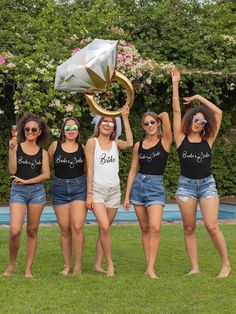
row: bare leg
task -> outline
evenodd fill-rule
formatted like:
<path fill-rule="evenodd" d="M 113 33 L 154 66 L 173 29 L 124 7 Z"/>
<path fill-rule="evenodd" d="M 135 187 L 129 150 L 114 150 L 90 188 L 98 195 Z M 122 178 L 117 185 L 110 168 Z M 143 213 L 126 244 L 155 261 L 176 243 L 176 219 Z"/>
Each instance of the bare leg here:
<path fill-rule="evenodd" d="M 144 206 L 134 205 L 135 210 L 139 223 L 141 230 L 142 245 L 143 245 L 144 254 L 146 262 L 146 265 L 148 265 L 149 259 L 149 245 L 150 241 L 149 226 L 149 218 L 147 210 Z M 146 271 L 145 274 L 147 274 Z"/>
<path fill-rule="evenodd" d="M 71 226 L 72 232 L 72 241 L 75 252 L 75 263 L 73 273 L 74 275 L 78 275 L 81 273 L 81 269 L 82 253 L 84 245 L 84 233 L 83 228 L 85 219 L 87 214 L 87 210 L 84 201 L 73 201 L 70 205 Z"/>
<path fill-rule="evenodd" d="M 32 277 L 32 266 L 35 256 L 37 245 L 37 233 L 41 215 L 44 207 L 44 204 L 30 204 L 28 205 L 27 218 L 27 242 L 26 259 L 25 276 L 28 277 Z"/>
<path fill-rule="evenodd" d="M 191 271 L 188 273 L 189 275 L 194 274 L 199 272 L 198 260 L 197 253 L 196 232 L 196 219 L 197 201 L 189 198 L 186 202 L 179 199 L 177 199 L 178 204 L 180 208 L 183 221 L 184 233 L 184 237 L 185 245 L 191 265 Z"/>
<path fill-rule="evenodd" d="M 163 207 L 162 205 L 152 205 L 147 208 L 149 219 L 149 258 L 146 272 L 149 277 L 153 279 L 157 279 L 160 278 L 156 275 L 155 271 L 155 267 L 156 257 L 159 249 L 160 241 L 160 231 L 162 219 Z"/>
<path fill-rule="evenodd" d="M 61 247 L 64 260 L 64 268 L 61 272 L 62 275 L 66 276 L 70 273 L 71 269 L 71 264 L 72 246 L 71 231 L 70 210 L 70 204 L 65 204 L 67 205 L 60 205 L 55 206 L 54 210 L 56 214 L 58 222 L 60 229 Z"/>
<path fill-rule="evenodd" d="M 16 260 L 18 252 L 20 245 L 20 238 L 24 221 L 24 217 L 26 209 L 26 206 L 22 204 L 10 204 L 10 225 L 9 246 L 9 252 L 10 262 L 5 272 L 4 273 L 5 276 L 9 276 L 12 275 L 16 265 Z"/>
<path fill-rule="evenodd" d="M 218 217 L 219 199 L 216 197 L 212 198 L 204 198 L 200 200 L 200 205 L 204 220 L 204 223 L 206 228 L 208 232 L 211 237 L 213 243 L 219 254 L 221 258 L 221 264 L 222 262 L 221 270 L 218 276 L 218 278 L 224 278 L 229 276 L 231 269 L 228 257 L 226 243 L 223 235 L 219 228 L 218 221 Z"/>
<path fill-rule="evenodd" d="M 100 237 L 100 227 L 99 230 L 99 234 L 97 240 L 96 251 L 96 255 L 94 265 L 94 270 L 98 272 L 105 273 L 105 271 L 102 267 L 103 251 L 101 242 Z M 118 209 L 116 208 L 106 208 L 109 221 L 110 226 L 111 225 L 116 215 Z"/>
<path fill-rule="evenodd" d="M 95 202 L 93 211 L 99 224 L 100 232 L 100 239 L 103 251 L 106 259 L 107 265 L 107 276 L 110 277 L 114 276 L 114 268 L 111 255 L 111 250 L 110 229 L 110 225 L 105 205 L 102 203 L 96 203 Z"/>

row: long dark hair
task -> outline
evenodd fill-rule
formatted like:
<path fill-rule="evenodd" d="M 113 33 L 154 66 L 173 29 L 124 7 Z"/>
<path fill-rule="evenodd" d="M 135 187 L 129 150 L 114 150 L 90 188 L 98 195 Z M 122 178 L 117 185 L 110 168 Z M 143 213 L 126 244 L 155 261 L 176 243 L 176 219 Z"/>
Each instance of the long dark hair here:
<path fill-rule="evenodd" d="M 101 116 L 101 117 L 97 124 L 94 132 L 92 136 L 90 137 L 98 137 L 100 133 L 100 129 L 99 128 L 101 124 L 104 119 L 105 118 L 106 118 L 105 116 Z M 116 136 L 117 127 L 116 120 L 113 116 L 112 119 L 112 120 L 114 124 L 114 126 L 112 134 L 110 136 L 110 140 L 115 140 Z"/>
<path fill-rule="evenodd" d="M 69 120 L 73 120 L 78 127 L 78 136 L 76 138 L 75 142 L 79 144 L 81 143 L 81 137 L 80 124 L 78 120 L 74 117 L 70 117 L 66 118 L 62 125 L 60 132 L 60 133 L 59 137 L 58 142 L 61 144 L 65 142 L 65 133 L 64 128 L 66 124 Z"/>
<path fill-rule="evenodd" d="M 215 133 L 216 129 L 216 120 L 215 115 L 213 111 L 207 107 L 203 105 L 201 105 L 188 109 L 186 112 L 182 120 L 182 131 L 185 135 L 189 135 L 191 133 L 193 117 L 195 115 L 198 113 L 202 113 L 204 117 L 204 118 L 207 122 L 204 127 L 201 135 L 204 140 L 206 140 Z"/>
<path fill-rule="evenodd" d="M 19 143 L 23 142 L 26 140 L 24 128 L 27 123 L 32 121 L 37 123 L 41 132 L 36 141 L 37 144 L 41 146 L 45 146 L 49 143 L 50 137 L 50 133 L 47 124 L 45 120 L 41 119 L 36 115 L 32 113 L 28 112 L 29 113 L 25 113 L 23 117 L 18 121 L 17 126 L 17 139 Z"/>

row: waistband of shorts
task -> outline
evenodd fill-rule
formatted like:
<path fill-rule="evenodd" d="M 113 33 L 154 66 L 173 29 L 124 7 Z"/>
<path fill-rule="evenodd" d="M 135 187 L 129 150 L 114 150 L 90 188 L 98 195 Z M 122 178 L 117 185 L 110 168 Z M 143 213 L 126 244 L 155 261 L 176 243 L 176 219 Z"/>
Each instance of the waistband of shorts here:
<path fill-rule="evenodd" d="M 97 191 L 97 189 L 106 190 L 110 192 L 110 191 L 119 190 L 120 190 L 120 184 L 113 186 L 104 186 L 100 184 L 98 184 L 94 182 L 93 183 L 93 189 L 94 187 Z"/>
<path fill-rule="evenodd" d="M 85 179 L 85 175 L 84 174 L 78 177 L 68 179 L 60 178 L 59 178 L 55 176 L 53 178 L 53 182 L 55 183 L 64 184 L 62 183 L 70 184 L 77 183 L 84 180 Z"/>
<path fill-rule="evenodd" d="M 139 178 L 148 178 L 152 179 L 155 178 L 163 180 L 163 175 L 153 175 L 145 174 L 137 173 L 136 177 Z"/>
<path fill-rule="evenodd" d="M 12 187 L 18 187 L 22 188 L 20 187 L 24 188 L 33 189 L 40 187 L 38 188 L 44 187 L 44 183 L 42 182 L 30 184 L 19 184 L 12 182 Z"/>
<path fill-rule="evenodd" d="M 213 175 L 212 174 L 209 176 L 204 178 L 198 179 L 194 179 L 190 178 L 180 175 L 180 176 L 179 178 L 187 182 L 190 182 L 203 183 L 209 180 L 210 179 L 214 179 Z"/>

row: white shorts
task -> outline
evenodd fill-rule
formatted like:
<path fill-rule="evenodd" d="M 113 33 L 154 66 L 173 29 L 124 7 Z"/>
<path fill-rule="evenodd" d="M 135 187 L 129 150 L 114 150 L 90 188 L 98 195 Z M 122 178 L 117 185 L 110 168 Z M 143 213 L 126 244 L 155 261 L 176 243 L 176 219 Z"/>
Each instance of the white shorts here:
<path fill-rule="evenodd" d="M 111 187 L 105 187 L 101 185 L 94 183 L 93 184 L 93 202 L 96 203 L 103 203 L 109 208 L 118 208 L 120 204 L 121 194 L 120 189 L 120 185 L 118 185 Z"/>

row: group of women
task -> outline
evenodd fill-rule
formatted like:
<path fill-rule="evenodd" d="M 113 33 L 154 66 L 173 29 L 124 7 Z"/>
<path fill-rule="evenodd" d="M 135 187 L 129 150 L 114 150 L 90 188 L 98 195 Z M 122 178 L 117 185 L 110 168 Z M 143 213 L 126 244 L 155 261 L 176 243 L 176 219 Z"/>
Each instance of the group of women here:
<path fill-rule="evenodd" d="M 50 178 L 50 164 L 54 163 L 54 175 L 52 183 L 52 202 L 60 228 L 61 244 L 64 266 L 61 274 L 65 276 L 72 272 L 71 260 L 73 248 L 75 253 L 73 275 L 81 274 L 81 264 L 84 241 L 83 227 L 88 209 L 93 211 L 99 226 L 94 267 L 97 272 L 106 273 L 108 277 L 114 276 L 114 268 L 111 251 L 110 227 L 114 219 L 119 206 L 121 197 L 119 175 L 119 151 L 127 149 L 133 146 L 133 137 L 129 122 L 129 108 L 125 105 L 121 110 L 126 140 L 120 140 L 121 126 L 119 118 L 97 116 L 94 120 L 95 125 L 94 134 L 87 141 L 85 147 L 81 144 L 80 127 L 78 120 L 72 117 L 66 119 L 63 123 L 58 141 L 52 143 L 47 152 L 40 147 L 48 140 L 49 133 L 45 122 L 33 114 L 27 114 L 22 117 L 17 126 L 18 135 L 9 141 L 9 170 L 13 179 L 10 197 L 10 227 L 9 248 L 10 262 L 4 274 L 9 277 L 14 271 L 25 214 L 27 210 L 27 243 L 25 277 L 32 277 L 32 266 L 36 251 L 38 226 L 46 199 L 43 181 Z M 190 274 L 199 273 L 196 238 L 196 209 L 199 202 L 206 228 L 221 259 L 221 269 L 218 277 L 223 278 L 230 274 L 230 267 L 225 240 L 218 226 L 218 212 L 219 200 L 215 182 L 211 172 L 211 148 L 220 128 L 222 112 L 218 107 L 200 95 L 184 98 L 187 105 L 196 100 L 202 104 L 187 110 L 182 120 L 180 107 L 178 87 L 181 73 L 176 68 L 172 72 L 173 100 L 173 123 L 174 137 L 180 161 L 181 170 L 176 197 L 183 219 L 185 245 L 191 265 Z M 172 140 L 171 124 L 167 113 L 144 112 L 141 123 L 145 133 L 145 139 L 136 143 L 133 148 L 133 156 L 128 178 L 124 202 L 124 207 L 127 211 L 133 205 L 141 228 L 142 242 L 146 264 L 145 274 L 153 279 L 159 278 L 155 270 L 155 263 L 159 248 L 162 217 L 165 200 L 163 177 Z M 105 271 L 102 266 L 104 255 L 107 267 Z"/>

